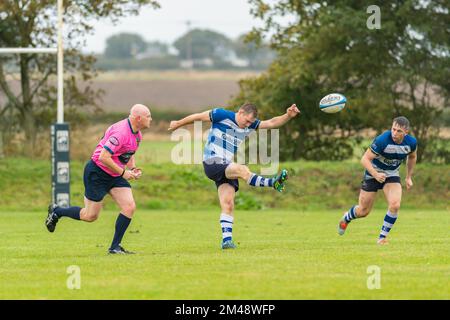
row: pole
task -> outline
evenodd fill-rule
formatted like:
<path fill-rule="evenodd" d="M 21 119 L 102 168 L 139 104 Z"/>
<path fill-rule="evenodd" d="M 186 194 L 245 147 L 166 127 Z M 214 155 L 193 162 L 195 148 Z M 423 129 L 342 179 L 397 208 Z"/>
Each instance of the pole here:
<path fill-rule="evenodd" d="M 64 111 L 63 88 L 63 29 L 63 0 L 58 0 L 58 35 L 57 66 L 57 84 L 58 88 L 57 91 L 58 95 L 57 100 L 57 123 L 64 123 Z"/>
<path fill-rule="evenodd" d="M 52 154 L 52 202 L 62 207 L 66 207 L 70 206 L 70 170 L 69 129 L 69 124 L 64 123 L 64 110 L 63 87 L 64 83 L 63 72 L 63 0 L 58 0 L 58 19 L 57 60 L 57 122 L 51 126 Z"/>

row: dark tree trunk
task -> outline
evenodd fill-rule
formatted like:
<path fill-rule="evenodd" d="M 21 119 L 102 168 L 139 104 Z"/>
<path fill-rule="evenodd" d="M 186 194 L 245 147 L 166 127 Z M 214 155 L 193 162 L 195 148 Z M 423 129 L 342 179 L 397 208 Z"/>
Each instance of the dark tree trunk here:
<path fill-rule="evenodd" d="M 29 74 L 28 55 L 24 54 L 20 56 L 21 85 L 22 93 L 21 116 L 22 127 L 24 130 L 26 141 L 24 145 L 26 149 L 24 150 L 26 154 L 30 155 L 32 157 L 34 154 L 34 149 L 36 138 L 36 128 L 35 121 L 33 113 L 33 105 L 31 93 L 30 81 Z"/>

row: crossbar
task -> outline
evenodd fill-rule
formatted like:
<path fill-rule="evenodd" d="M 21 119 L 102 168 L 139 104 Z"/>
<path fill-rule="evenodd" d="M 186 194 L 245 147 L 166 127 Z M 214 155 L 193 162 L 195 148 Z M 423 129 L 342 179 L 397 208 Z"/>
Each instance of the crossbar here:
<path fill-rule="evenodd" d="M 57 48 L 0 48 L 0 54 L 17 54 L 36 53 L 41 53 L 56 54 L 57 52 Z"/>

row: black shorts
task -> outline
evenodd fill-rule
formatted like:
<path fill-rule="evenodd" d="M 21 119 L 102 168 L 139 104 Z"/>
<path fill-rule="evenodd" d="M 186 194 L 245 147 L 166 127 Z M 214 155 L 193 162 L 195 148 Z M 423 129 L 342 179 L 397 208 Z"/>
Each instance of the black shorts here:
<path fill-rule="evenodd" d="M 203 161 L 203 165 L 205 173 L 207 177 L 215 182 L 217 189 L 221 184 L 227 183 L 233 186 L 236 193 L 239 189 L 239 183 L 238 179 L 227 179 L 225 175 L 225 171 L 229 164 L 224 164 L 220 159 L 216 158 L 212 158 L 205 161 Z"/>
<path fill-rule="evenodd" d="M 85 197 L 92 201 L 98 202 L 102 201 L 104 197 L 112 188 L 121 187 L 126 187 L 131 188 L 131 186 L 125 178 L 121 177 L 113 177 L 104 171 L 99 167 L 91 160 L 87 162 L 84 171 L 84 175 Z"/>
<path fill-rule="evenodd" d="M 361 183 L 361 189 L 367 192 L 376 192 L 381 189 L 383 189 L 384 185 L 388 183 L 397 183 L 401 184 L 401 182 L 400 177 L 396 176 L 397 177 L 387 177 L 383 183 L 378 182 L 375 178 L 363 180 Z"/>

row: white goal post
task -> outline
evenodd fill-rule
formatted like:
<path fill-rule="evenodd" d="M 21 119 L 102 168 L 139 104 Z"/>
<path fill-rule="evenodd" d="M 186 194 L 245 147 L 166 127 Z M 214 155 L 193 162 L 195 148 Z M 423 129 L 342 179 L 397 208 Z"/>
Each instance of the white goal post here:
<path fill-rule="evenodd" d="M 13 54 L 32 53 L 43 53 L 56 54 L 58 49 L 56 48 L 0 48 L 0 54 Z"/>

